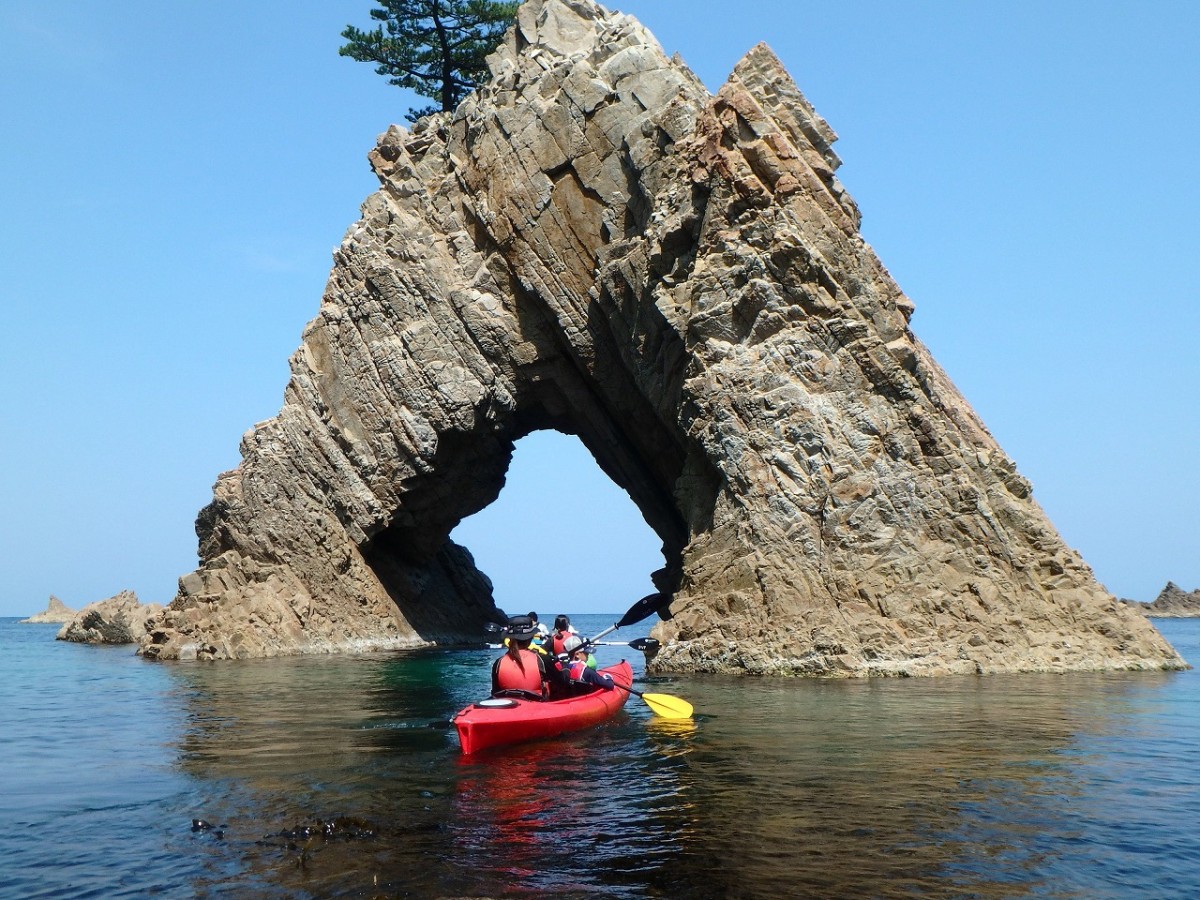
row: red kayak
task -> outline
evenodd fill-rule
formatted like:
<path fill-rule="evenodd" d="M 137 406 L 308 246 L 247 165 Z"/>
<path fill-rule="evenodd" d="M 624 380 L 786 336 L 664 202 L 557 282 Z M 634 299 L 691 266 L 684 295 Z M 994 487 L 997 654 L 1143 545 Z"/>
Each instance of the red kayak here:
<path fill-rule="evenodd" d="M 626 702 L 628 692 L 617 687 L 610 690 L 598 689 L 590 693 L 560 700 L 542 701 L 517 698 L 498 698 L 481 701 L 459 711 L 452 720 L 457 727 L 462 753 L 471 754 L 491 747 L 547 738 L 597 725 L 615 715 Z M 632 669 L 628 662 L 623 661 L 598 671 L 611 675 L 618 684 L 629 686 L 632 682 Z"/>

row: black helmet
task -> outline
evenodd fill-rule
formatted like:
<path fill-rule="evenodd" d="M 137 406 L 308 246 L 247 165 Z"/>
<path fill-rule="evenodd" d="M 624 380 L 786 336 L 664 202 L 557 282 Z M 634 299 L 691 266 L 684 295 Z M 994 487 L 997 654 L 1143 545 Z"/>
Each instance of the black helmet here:
<path fill-rule="evenodd" d="M 505 636 L 519 641 L 530 640 L 536 635 L 537 631 L 536 627 L 532 619 L 528 616 L 513 616 L 509 618 L 505 628 Z"/>

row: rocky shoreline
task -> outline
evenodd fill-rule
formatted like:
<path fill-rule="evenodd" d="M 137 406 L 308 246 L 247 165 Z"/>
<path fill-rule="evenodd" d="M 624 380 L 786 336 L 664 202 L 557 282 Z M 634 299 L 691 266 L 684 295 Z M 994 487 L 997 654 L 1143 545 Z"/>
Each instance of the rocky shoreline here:
<path fill-rule="evenodd" d="M 149 624 L 161 613 L 163 606 L 156 603 L 142 604 L 134 591 L 125 590 L 112 597 L 92 603 L 77 611 L 66 606 L 53 594 L 46 610 L 21 621 L 21 624 L 61 624 L 55 639 L 68 642 L 98 644 L 136 644 L 146 637 Z"/>

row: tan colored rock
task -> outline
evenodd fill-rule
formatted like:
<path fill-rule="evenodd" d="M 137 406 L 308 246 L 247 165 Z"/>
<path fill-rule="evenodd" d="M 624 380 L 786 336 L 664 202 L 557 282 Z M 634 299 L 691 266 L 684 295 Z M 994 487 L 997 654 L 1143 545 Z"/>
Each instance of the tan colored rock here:
<path fill-rule="evenodd" d="M 66 606 L 56 595 L 51 595 L 46 610 L 22 620 L 19 624 L 59 624 L 69 621 L 77 615 L 76 611 Z"/>
<path fill-rule="evenodd" d="M 1084 669 L 1174 668 L 1184 664 L 1144 618 L 1118 604 L 1054 530 L 1015 467 L 908 326 L 913 307 L 859 233 L 860 212 L 836 177 L 835 137 L 764 44 L 752 49 L 715 98 L 634 20 L 584 0 L 529 0 L 492 62 L 493 79 L 452 114 L 384 133 L 369 158 L 382 183 L 340 245 L 317 318 L 306 327 L 279 415 L 245 434 L 239 469 L 223 474 L 197 524 L 201 562 L 141 647 L 147 656 L 216 658 L 404 646 L 469 639 L 493 611 L 490 586 L 448 536 L 458 522 L 496 499 L 517 438 L 543 427 L 576 434 L 662 538 L 665 563 L 654 583 L 675 597 L 654 670 L 861 676 Z"/>
<path fill-rule="evenodd" d="M 165 607 L 155 603 L 141 605 L 135 592 L 126 590 L 110 598 L 90 604 L 72 617 L 58 632 L 56 639 L 70 642 L 104 644 L 129 644 L 136 643 L 147 637 L 149 627 L 162 612 Z"/>

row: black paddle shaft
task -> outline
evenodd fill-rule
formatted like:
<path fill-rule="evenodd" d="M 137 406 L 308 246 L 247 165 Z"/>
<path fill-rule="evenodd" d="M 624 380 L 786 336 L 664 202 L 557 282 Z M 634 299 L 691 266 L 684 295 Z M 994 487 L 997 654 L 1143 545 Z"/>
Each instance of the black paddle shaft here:
<path fill-rule="evenodd" d="M 632 606 L 618 622 L 610 626 L 591 638 L 583 641 L 584 646 L 593 646 L 604 636 L 620 628 L 639 622 L 658 611 L 665 609 L 671 601 L 671 595 L 657 592 L 643 597 Z"/>

